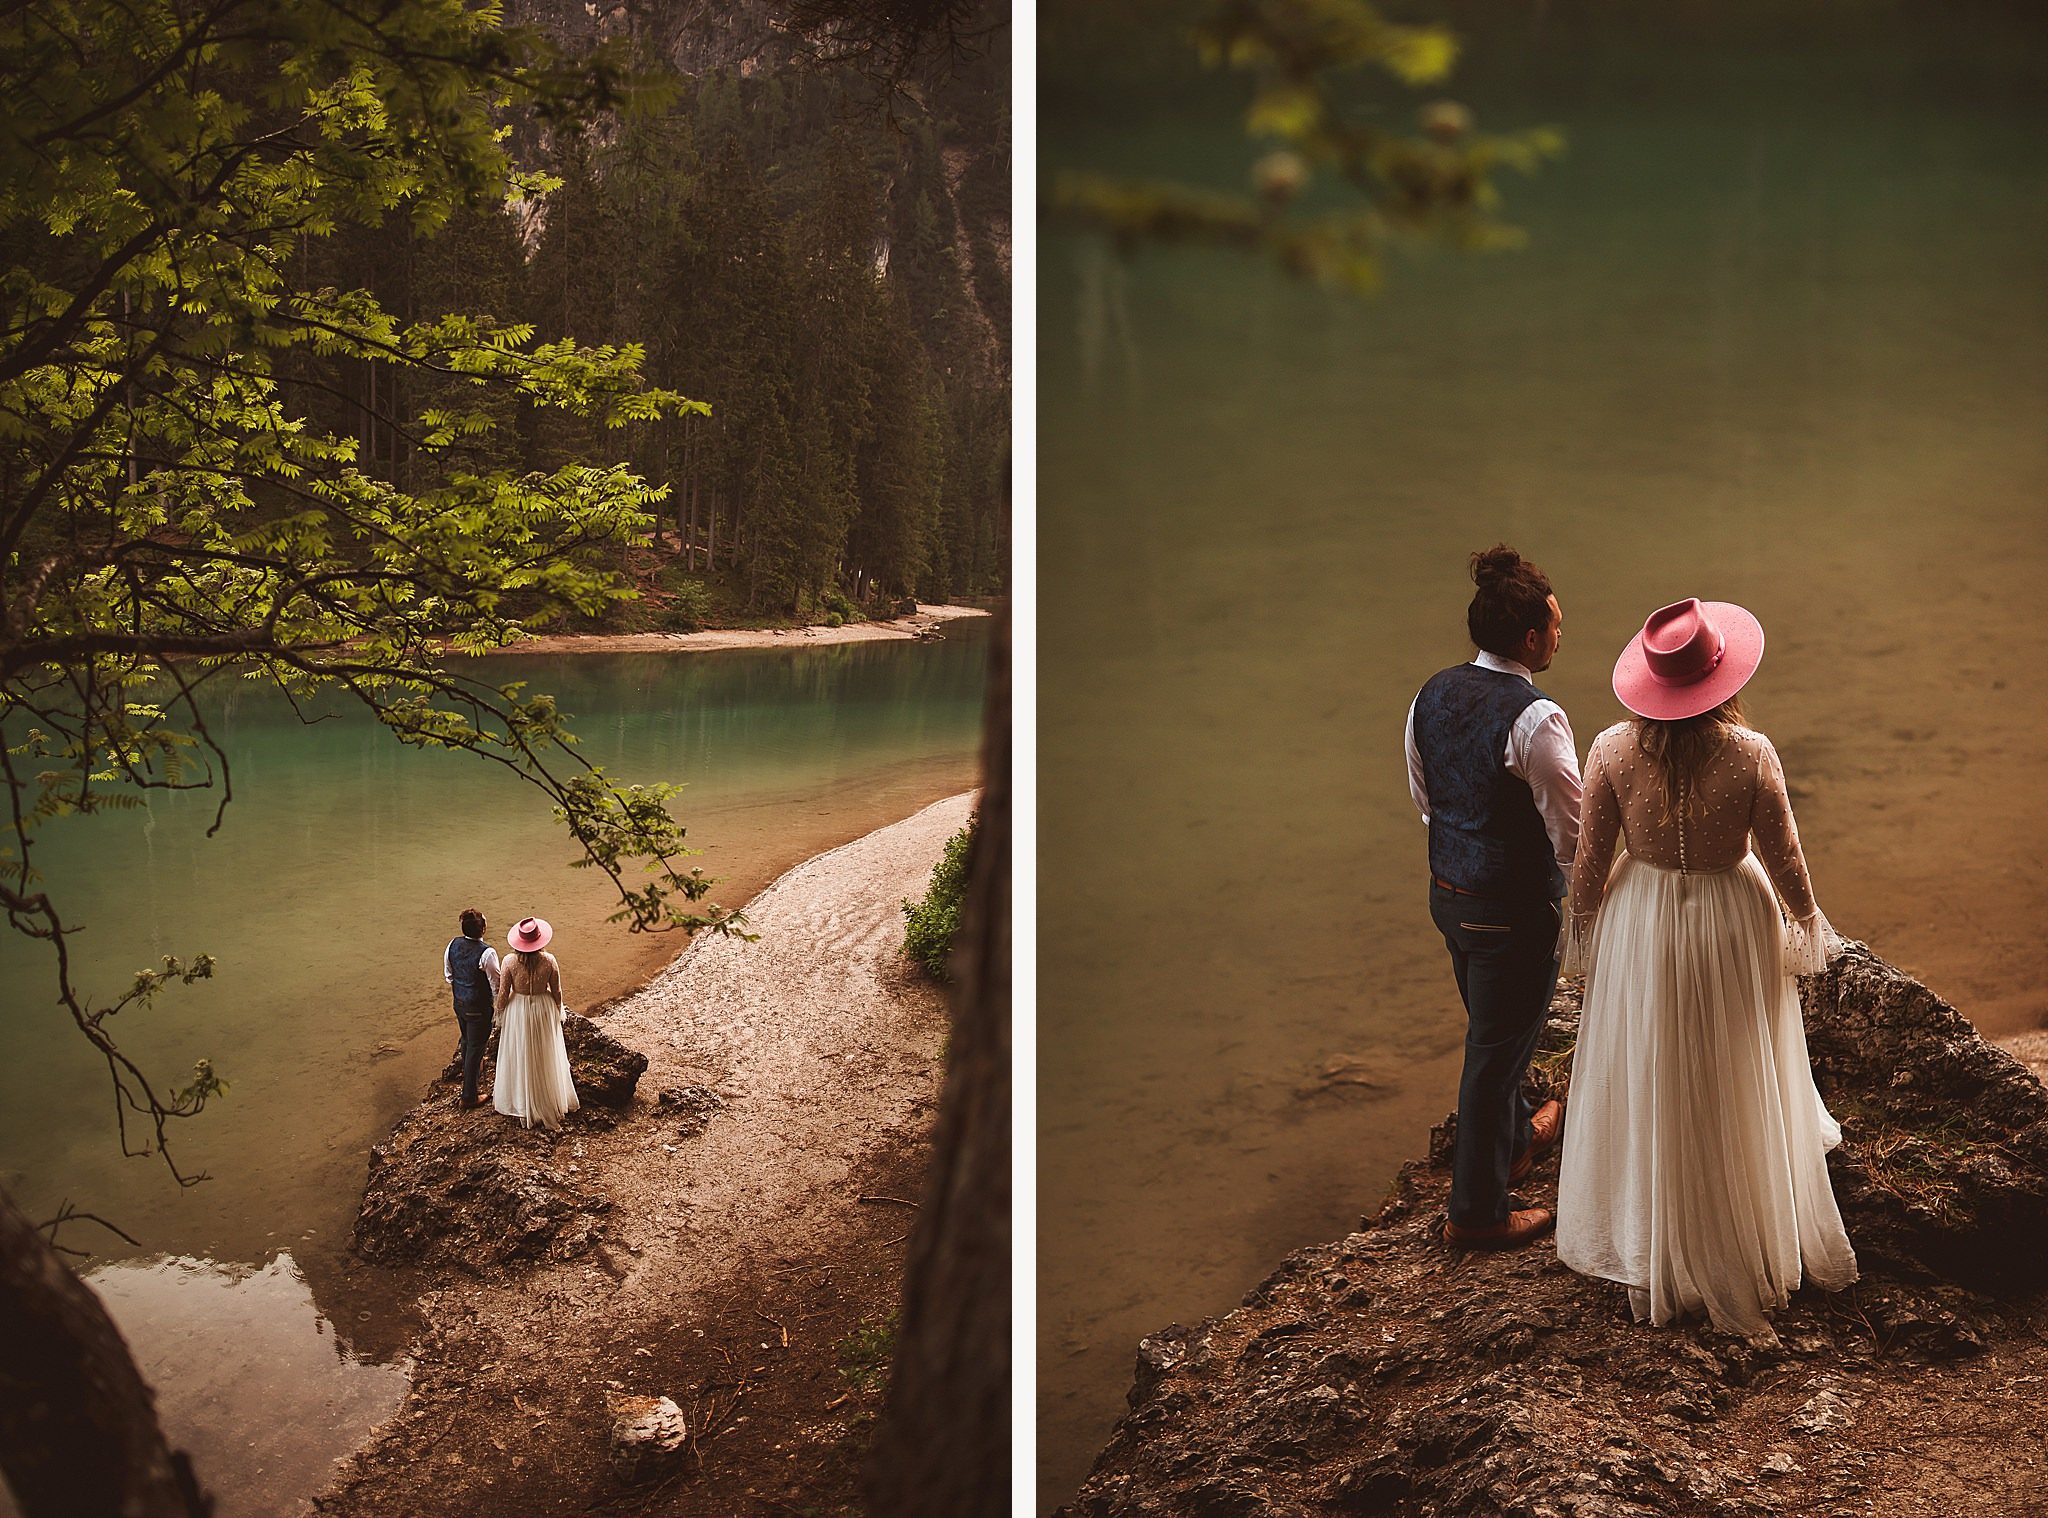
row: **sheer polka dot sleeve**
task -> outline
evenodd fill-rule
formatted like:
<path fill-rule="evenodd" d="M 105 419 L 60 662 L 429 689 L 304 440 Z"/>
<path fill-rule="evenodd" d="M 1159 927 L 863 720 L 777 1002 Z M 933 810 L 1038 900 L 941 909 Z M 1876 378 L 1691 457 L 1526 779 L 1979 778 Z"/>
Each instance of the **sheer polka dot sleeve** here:
<path fill-rule="evenodd" d="M 1818 908 L 1800 843 L 1780 759 L 1767 738 L 1758 744 L 1758 774 L 1750 821 L 1756 852 L 1766 868 L 1784 904 L 1787 916 L 1785 955 L 1786 968 L 1796 974 L 1816 974 L 1841 952 L 1841 940 Z"/>
<path fill-rule="evenodd" d="M 1621 805 L 1610 769 L 1611 746 L 1606 733 L 1590 749 L 1583 784 L 1579 840 L 1570 880 L 1570 897 L 1561 958 L 1561 974 L 1584 975 L 1589 964 L 1593 925 L 1602 900 L 1622 825 Z"/>

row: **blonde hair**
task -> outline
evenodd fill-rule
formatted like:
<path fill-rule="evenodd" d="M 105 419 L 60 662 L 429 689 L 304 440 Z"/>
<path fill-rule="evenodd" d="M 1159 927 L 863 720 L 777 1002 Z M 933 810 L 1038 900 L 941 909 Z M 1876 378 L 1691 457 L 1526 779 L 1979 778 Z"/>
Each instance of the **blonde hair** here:
<path fill-rule="evenodd" d="M 1688 815 L 1700 804 L 1697 780 L 1705 764 L 1721 746 L 1729 728 L 1746 726 L 1739 695 L 1733 695 L 1708 711 L 1685 719 L 1665 720 L 1637 716 L 1634 726 L 1639 748 L 1655 767 L 1661 783 L 1664 820 L 1670 820 L 1684 808 Z"/>

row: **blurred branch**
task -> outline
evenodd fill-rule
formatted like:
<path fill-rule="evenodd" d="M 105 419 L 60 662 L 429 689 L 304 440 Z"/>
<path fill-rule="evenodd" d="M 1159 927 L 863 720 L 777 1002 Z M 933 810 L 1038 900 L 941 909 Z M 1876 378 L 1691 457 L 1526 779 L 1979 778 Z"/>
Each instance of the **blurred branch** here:
<path fill-rule="evenodd" d="M 1527 235 L 1495 216 L 1501 200 L 1493 178 L 1503 168 L 1531 175 L 1565 148 L 1562 132 L 1548 126 L 1505 136 L 1480 135 L 1464 105 L 1440 98 L 1419 107 L 1416 133 L 1395 132 L 1358 118 L 1350 103 L 1357 70 L 1374 70 L 1410 89 L 1446 80 L 1458 56 L 1458 39 L 1444 27 L 1390 23 L 1368 0 L 1218 0 L 1189 38 L 1206 65 L 1245 72 L 1254 83 L 1244 122 L 1246 137 L 1272 146 L 1249 167 L 1247 190 L 1235 193 L 1174 183 L 1132 181 L 1072 171 L 1054 177 L 1046 209 L 1054 217 L 1108 234 L 1127 253 L 1145 245 L 1190 244 L 1223 247 L 1270 258 L 1291 274 L 1331 287 L 1370 292 L 1380 286 L 1385 250 L 1398 239 L 1434 243 L 1469 252 L 1520 247 Z M 1332 194 L 1307 203 L 1319 180 L 1330 182 Z M 1332 205 L 1333 196 L 1362 199 L 1363 205 Z"/>

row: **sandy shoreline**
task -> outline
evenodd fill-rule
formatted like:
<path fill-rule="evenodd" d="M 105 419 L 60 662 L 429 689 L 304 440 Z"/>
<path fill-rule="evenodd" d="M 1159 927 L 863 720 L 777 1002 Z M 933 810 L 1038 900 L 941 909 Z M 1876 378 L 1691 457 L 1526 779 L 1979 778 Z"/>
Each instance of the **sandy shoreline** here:
<path fill-rule="evenodd" d="M 800 647 L 919 638 L 946 621 L 992 615 L 984 609 L 936 603 L 919 605 L 916 614 L 888 620 L 851 623 L 837 627 L 818 625 L 792 628 L 714 629 L 690 633 L 554 634 L 535 636 L 503 647 L 484 651 L 489 654 L 678 652 L 763 648 Z"/>
<path fill-rule="evenodd" d="M 875 1205 L 874 1184 L 898 1185 L 913 1198 L 943 1073 L 944 995 L 902 960 L 902 900 L 920 896 L 947 838 L 967 821 L 974 800 L 966 792 L 791 868 L 746 905 L 759 942 L 700 937 L 643 987 L 593 1012 L 606 1032 L 649 1057 L 631 1112 L 614 1129 L 567 1127 L 555 1148 L 584 1186 L 609 1200 L 602 1243 L 592 1254 L 483 1280 L 450 1269 L 419 1272 L 414 1384 L 402 1407 L 344 1467 L 318 1508 L 357 1515 L 543 1513 L 617 1492 L 605 1465 L 606 1389 L 670 1396 L 686 1408 L 725 1408 L 726 1425 L 705 1428 L 699 1497 L 716 1509 L 723 1483 L 798 1477 L 795 1453 L 762 1458 L 744 1412 L 720 1401 L 736 1352 L 759 1362 L 738 1380 L 821 1430 L 849 1417 L 835 1359 L 844 1328 L 892 1305 L 912 1209 Z M 665 1088 L 707 1086 L 725 1103 L 701 1134 L 679 1138 L 655 1101 Z M 801 1298 L 777 1308 L 773 1293 L 796 1287 Z M 833 1438 L 813 1436 L 809 1445 L 829 1456 Z"/>

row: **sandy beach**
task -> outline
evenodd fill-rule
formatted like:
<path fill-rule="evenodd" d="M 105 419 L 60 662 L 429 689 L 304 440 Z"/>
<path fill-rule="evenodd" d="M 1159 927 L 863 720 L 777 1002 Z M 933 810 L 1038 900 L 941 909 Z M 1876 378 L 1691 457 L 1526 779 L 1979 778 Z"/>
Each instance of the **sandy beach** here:
<path fill-rule="evenodd" d="M 803 647 L 918 638 L 946 621 L 991 615 L 982 608 L 922 603 L 915 614 L 888 620 L 857 622 L 835 627 L 820 625 L 790 628 L 713 629 L 690 633 L 560 634 L 534 636 L 486 653 L 605 653 L 707 651 L 755 648 Z"/>
<path fill-rule="evenodd" d="M 319 1510 L 363 1515 L 570 1513 L 621 1494 L 606 1464 L 607 1392 L 670 1396 L 690 1417 L 696 1451 L 658 1511 L 720 1513 L 853 1480 L 860 1427 L 877 1404 L 845 1375 L 846 1343 L 881 1331 L 895 1304 L 943 1070 L 944 995 L 904 962 L 902 900 L 920 896 L 947 840 L 971 815 L 972 793 L 953 796 L 790 870 L 747 905 L 758 942 L 701 937 L 643 988 L 590 1013 L 606 1032 L 649 1058 L 631 1109 L 615 1126 L 569 1124 L 555 1142 L 554 1160 L 609 1203 L 595 1250 L 484 1280 L 454 1270 L 418 1270 L 413 1387 L 399 1413 L 344 1465 Z M 702 1132 L 681 1131 L 659 1094 L 680 1088 L 709 1089 L 719 1101 Z"/>

